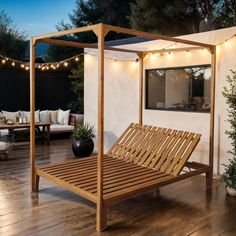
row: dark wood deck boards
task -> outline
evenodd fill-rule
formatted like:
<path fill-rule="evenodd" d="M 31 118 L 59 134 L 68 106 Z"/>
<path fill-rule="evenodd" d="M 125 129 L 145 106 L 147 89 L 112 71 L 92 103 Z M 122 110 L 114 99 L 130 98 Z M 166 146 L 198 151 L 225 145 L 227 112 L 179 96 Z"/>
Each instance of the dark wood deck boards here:
<path fill-rule="evenodd" d="M 160 235 L 164 236 L 177 235 L 181 236 L 190 235 L 199 235 L 203 236 L 207 235 L 236 235 L 236 199 L 225 195 L 225 190 L 221 183 L 217 180 L 214 181 L 213 193 L 205 192 L 205 178 L 202 176 L 198 176 L 161 188 L 160 196 L 154 196 L 150 194 L 124 201 L 109 208 L 109 221 L 110 228 L 101 235 L 143 235 Z M 29 151 L 27 145 L 16 149 L 11 153 L 8 161 L 0 161 L 0 236 L 17 235 L 23 236 L 30 235 L 41 235 L 45 236 L 50 235 L 100 235 L 94 228 L 96 209 L 94 204 L 75 194 L 57 187 L 41 178 L 40 187 L 41 190 L 38 196 L 30 193 L 29 174 Z M 51 146 L 37 146 L 38 165 L 46 165 L 50 163 L 55 163 L 72 158 L 71 146 L 69 140 L 56 140 L 51 142 Z"/>

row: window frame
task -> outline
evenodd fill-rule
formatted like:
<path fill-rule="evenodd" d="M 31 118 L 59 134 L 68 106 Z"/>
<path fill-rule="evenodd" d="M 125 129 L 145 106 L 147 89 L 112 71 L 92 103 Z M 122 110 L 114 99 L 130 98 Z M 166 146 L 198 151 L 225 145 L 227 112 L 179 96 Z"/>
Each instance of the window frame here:
<path fill-rule="evenodd" d="M 176 112 L 180 112 L 195 113 L 199 113 L 210 114 L 211 108 L 211 106 L 209 110 L 205 111 L 198 110 L 200 111 L 194 110 L 180 110 L 172 109 L 154 108 L 149 108 L 148 105 L 148 72 L 152 70 L 165 70 L 163 71 L 169 70 L 173 70 L 190 68 L 205 67 L 209 67 L 211 70 L 211 64 L 199 64 L 201 65 L 185 66 L 169 67 L 153 68 L 145 69 L 145 87 L 144 92 L 145 90 L 145 94 L 144 99 L 145 97 L 144 105 L 144 109 L 147 110 L 151 110 L 156 111 L 154 110 L 160 111 L 164 111 L 169 112 L 167 111 Z M 212 72 L 211 74 L 211 80 L 212 78 Z M 211 94 L 210 97 L 211 99 Z"/>

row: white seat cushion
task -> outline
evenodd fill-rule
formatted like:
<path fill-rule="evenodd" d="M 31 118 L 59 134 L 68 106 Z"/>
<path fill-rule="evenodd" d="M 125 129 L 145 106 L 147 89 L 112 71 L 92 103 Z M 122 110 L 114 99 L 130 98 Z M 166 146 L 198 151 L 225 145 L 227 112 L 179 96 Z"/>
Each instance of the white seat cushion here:
<path fill-rule="evenodd" d="M 6 142 L 4 142 L 0 141 L 0 151 L 4 151 L 7 150 L 7 146 L 8 146 Z"/>
<path fill-rule="evenodd" d="M 9 133 L 8 129 L 4 129 L 0 130 L 0 136 L 7 136 Z"/>
<path fill-rule="evenodd" d="M 70 131 L 72 132 L 74 130 L 74 126 L 70 125 L 63 125 L 57 124 L 53 124 L 50 126 L 50 130 L 51 132 Z"/>

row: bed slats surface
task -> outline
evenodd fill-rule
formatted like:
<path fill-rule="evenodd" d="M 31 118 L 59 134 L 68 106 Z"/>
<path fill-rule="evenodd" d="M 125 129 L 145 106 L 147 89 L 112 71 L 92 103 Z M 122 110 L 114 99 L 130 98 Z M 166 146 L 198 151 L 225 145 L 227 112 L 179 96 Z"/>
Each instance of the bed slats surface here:
<path fill-rule="evenodd" d="M 150 187 L 164 181 L 168 181 L 174 178 L 174 176 L 154 170 L 135 165 L 131 163 L 127 163 L 121 160 L 104 157 L 104 179 L 103 177 L 104 184 L 103 191 L 105 200 L 109 200 L 118 196 L 128 194 L 144 188 Z M 62 186 L 75 192 L 75 188 L 79 190 L 76 192 L 96 203 L 97 196 L 97 156 L 80 159 L 69 161 L 59 164 L 54 164 L 35 169 L 37 174 L 53 181 L 53 177 L 56 182 L 60 181 Z"/>
<path fill-rule="evenodd" d="M 201 135 L 189 132 L 180 131 L 152 126 L 143 125 L 132 123 L 125 131 L 122 135 L 108 152 L 107 156 L 114 158 L 119 159 L 145 167 L 149 168 L 177 176 L 182 170 L 186 162 L 192 153 L 198 143 L 200 139 Z"/>
<path fill-rule="evenodd" d="M 177 178 L 200 139 L 201 135 L 187 132 L 145 125 L 141 125 L 132 123 L 125 131 L 109 151 L 104 157 L 103 184 L 103 197 L 105 202 L 109 203 L 124 199 L 135 195 L 172 182 Z M 69 160 L 62 163 L 48 165 L 44 167 L 36 167 L 36 175 L 41 176 L 96 203 L 97 199 L 97 156 L 83 158 L 73 160 Z"/>

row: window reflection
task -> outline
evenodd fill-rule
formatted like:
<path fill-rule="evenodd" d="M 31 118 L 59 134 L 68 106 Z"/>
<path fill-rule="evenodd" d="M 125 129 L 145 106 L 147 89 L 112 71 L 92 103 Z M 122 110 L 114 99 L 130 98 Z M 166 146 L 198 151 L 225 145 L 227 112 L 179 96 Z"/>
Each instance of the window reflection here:
<path fill-rule="evenodd" d="M 210 112 L 210 88 L 211 68 L 208 64 L 203 66 L 199 66 L 179 68 L 161 69 L 156 69 L 146 70 L 146 109 L 178 110 L 189 111 Z"/>

